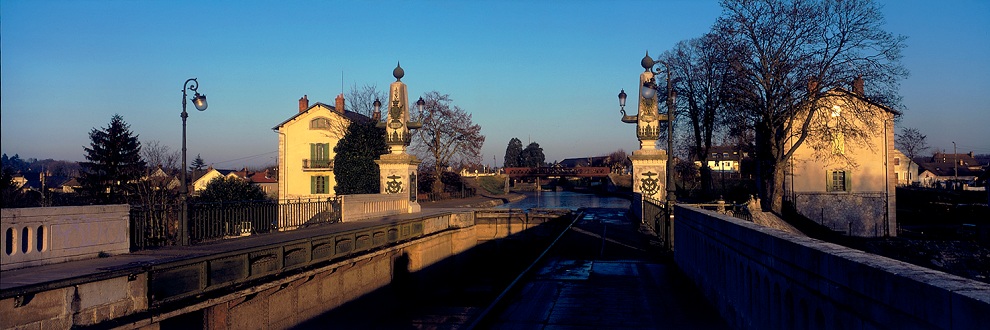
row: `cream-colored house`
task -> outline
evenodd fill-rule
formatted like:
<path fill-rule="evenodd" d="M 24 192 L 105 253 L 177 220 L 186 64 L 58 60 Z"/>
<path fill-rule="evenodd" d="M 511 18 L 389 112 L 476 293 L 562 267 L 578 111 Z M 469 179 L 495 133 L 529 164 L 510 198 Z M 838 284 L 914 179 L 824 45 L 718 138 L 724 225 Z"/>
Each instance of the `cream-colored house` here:
<path fill-rule="evenodd" d="M 204 174 L 198 178 L 195 179 L 193 183 L 193 193 L 196 194 L 206 189 L 211 180 L 222 177 L 231 178 L 237 178 L 232 174 L 236 171 L 232 170 L 216 169 L 211 166 L 206 169 Z"/>
<path fill-rule="evenodd" d="M 898 112 L 871 101 L 862 96 L 862 82 L 858 81 L 851 92 L 840 88 L 829 91 L 818 105 L 817 118 L 810 129 L 811 134 L 795 152 L 788 167 L 784 186 L 786 200 L 790 201 L 797 211 L 812 221 L 849 235 L 864 237 L 897 236 L 895 193 L 896 179 L 894 158 L 904 159 L 902 155 L 894 149 L 894 118 Z"/>
<path fill-rule="evenodd" d="M 299 101 L 299 112 L 272 129 L 279 134 L 279 149 L 278 164 L 279 168 L 278 199 L 323 198 L 335 195 L 336 180 L 333 169 L 334 148 L 342 137 L 351 122 L 357 120 L 367 120 L 368 118 L 360 114 L 345 110 L 343 94 L 336 97 L 335 107 L 318 102 L 310 106 L 308 96 L 303 96 Z"/>

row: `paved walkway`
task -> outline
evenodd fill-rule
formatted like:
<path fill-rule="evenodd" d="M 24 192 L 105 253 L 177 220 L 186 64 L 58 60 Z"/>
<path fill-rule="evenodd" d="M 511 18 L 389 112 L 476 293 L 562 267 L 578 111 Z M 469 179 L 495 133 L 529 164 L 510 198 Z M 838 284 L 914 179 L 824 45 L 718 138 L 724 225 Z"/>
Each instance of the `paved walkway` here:
<path fill-rule="evenodd" d="M 703 299 L 699 291 L 683 276 L 670 259 L 655 248 L 658 242 L 639 232 L 637 226 L 624 216 L 626 209 L 587 209 L 584 215 L 561 240 L 558 246 L 534 273 L 525 278 L 494 313 L 478 328 L 507 329 L 729 329 L 716 310 Z"/>

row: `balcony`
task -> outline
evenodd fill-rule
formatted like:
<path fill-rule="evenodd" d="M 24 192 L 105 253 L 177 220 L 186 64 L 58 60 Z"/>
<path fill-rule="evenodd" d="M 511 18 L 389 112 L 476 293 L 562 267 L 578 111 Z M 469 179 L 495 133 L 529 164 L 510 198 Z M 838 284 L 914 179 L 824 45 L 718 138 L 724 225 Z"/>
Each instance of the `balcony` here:
<path fill-rule="evenodd" d="M 333 159 L 303 159 L 303 171 L 333 171 Z"/>

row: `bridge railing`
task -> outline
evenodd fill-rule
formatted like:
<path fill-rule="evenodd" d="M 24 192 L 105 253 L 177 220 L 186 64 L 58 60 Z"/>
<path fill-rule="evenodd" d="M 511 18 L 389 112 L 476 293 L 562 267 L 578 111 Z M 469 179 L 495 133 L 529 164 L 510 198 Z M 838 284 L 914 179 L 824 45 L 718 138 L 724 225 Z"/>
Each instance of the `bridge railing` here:
<path fill-rule="evenodd" d="M 341 222 L 341 201 L 338 196 L 325 199 L 306 199 L 246 201 L 215 203 L 199 203 L 193 202 L 189 204 L 189 233 L 191 242 L 196 243 L 277 231 L 293 229 L 317 224 Z M 131 243 L 131 251 L 155 247 L 175 245 L 179 242 L 178 222 L 181 217 L 181 208 L 177 205 L 140 206 L 132 206 L 130 213 Z"/>
<path fill-rule="evenodd" d="M 663 243 L 664 249 L 672 252 L 674 244 L 674 218 L 668 212 L 665 201 L 643 196 L 641 220 L 645 227 L 656 235 Z M 690 206 L 713 211 L 738 218 L 743 220 L 752 221 L 752 218 L 745 204 L 736 204 L 728 203 L 720 200 L 713 203 L 682 203 L 678 205 Z"/>

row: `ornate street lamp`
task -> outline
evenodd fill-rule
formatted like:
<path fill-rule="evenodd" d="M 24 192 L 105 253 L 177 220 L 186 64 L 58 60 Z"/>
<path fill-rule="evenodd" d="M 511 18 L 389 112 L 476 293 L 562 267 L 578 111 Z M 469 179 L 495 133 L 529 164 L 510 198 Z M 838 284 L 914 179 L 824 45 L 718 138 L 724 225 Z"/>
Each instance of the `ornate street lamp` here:
<path fill-rule="evenodd" d="M 188 187 L 186 174 L 187 160 L 186 135 L 186 123 L 188 115 L 186 109 L 188 96 L 187 91 L 194 91 L 194 96 L 190 99 L 197 110 L 204 111 L 208 108 L 206 96 L 198 93 L 198 83 L 197 78 L 191 78 L 185 81 L 182 91 L 182 111 L 181 115 L 182 123 L 182 145 L 181 149 L 182 155 L 182 166 L 180 170 L 180 194 L 181 210 L 179 232 L 181 246 L 189 245 L 188 206 Z"/>
<path fill-rule="evenodd" d="M 627 96 L 623 88 L 618 95 L 622 122 L 637 124 L 637 137 L 640 141 L 642 147 L 630 158 L 649 159 L 656 159 L 649 156 L 654 155 L 655 143 L 659 136 L 659 123 L 667 122 L 667 141 L 665 179 L 667 209 L 672 210 L 673 205 L 676 201 L 676 188 L 673 177 L 673 121 L 675 117 L 675 109 L 676 93 L 673 87 L 677 79 L 671 80 L 672 72 L 669 64 L 660 60 L 653 60 L 648 53 L 641 61 L 641 65 L 646 71 L 640 75 L 641 86 L 639 92 L 640 96 L 638 100 L 639 112 L 635 115 L 627 115 L 624 109 Z M 655 76 L 665 72 L 666 82 L 665 91 L 667 95 L 666 102 L 666 113 L 658 113 L 658 94 L 663 92 L 656 83 Z M 652 195 L 656 190 L 651 191 L 641 188 L 648 195 Z M 651 170 L 645 175 L 655 175 Z M 646 180 L 652 180 L 651 176 Z"/>

